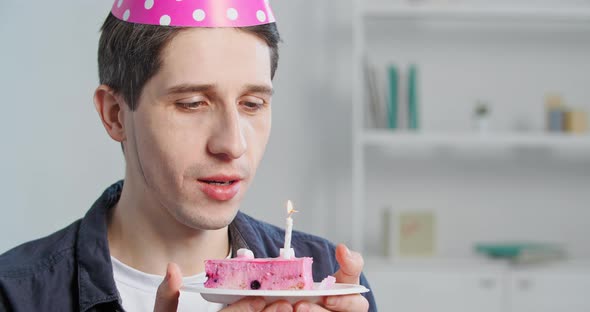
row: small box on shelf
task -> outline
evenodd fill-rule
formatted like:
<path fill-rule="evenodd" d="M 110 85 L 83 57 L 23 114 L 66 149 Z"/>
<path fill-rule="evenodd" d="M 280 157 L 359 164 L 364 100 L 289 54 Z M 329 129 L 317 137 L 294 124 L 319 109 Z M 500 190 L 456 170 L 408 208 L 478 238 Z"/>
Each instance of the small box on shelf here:
<path fill-rule="evenodd" d="M 587 112 L 580 110 L 568 110 L 565 114 L 564 128 L 566 132 L 576 134 L 583 134 L 587 132 L 588 128 L 588 121 Z"/>
<path fill-rule="evenodd" d="M 436 239 L 437 241 L 436 217 L 434 212 L 429 210 L 411 210 L 395 211 L 389 208 L 383 210 L 383 255 L 387 258 L 391 259 L 414 258 L 430 258 L 436 255 Z"/>
<path fill-rule="evenodd" d="M 559 133 L 582 134 L 586 133 L 588 130 L 588 119 L 587 114 L 584 110 L 572 108 L 566 105 L 561 95 L 557 94 L 547 94 L 546 99 L 547 129 L 550 132 Z"/>

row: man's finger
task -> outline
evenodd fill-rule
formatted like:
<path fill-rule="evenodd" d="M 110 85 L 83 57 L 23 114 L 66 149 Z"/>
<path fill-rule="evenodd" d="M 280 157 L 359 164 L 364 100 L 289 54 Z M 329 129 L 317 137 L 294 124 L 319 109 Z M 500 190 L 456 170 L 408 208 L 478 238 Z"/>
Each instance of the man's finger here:
<path fill-rule="evenodd" d="M 288 302 L 285 300 L 280 300 L 271 304 L 264 309 L 264 312 L 293 312 L 293 306 Z"/>
<path fill-rule="evenodd" d="M 329 311 L 322 307 L 322 306 L 309 302 L 302 301 L 295 304 L 294 309 L 295 312 L 325 312 Z"/>
<path fill-rule="evenodd" d="M 324 312 L 328 311 L 349 312 L 357 312 L 368 311 L 369 307 L 369 302 L 362 296 L 358 294 L 354 295 L 349 295 L 326 297 L 323 300 L 323 306 L 309 302 L 302 301 L 297 303 L 294 307 L 294 312 Z"/>
<path fill-rule="evenodd" d="M 266 302 L 260 297 L 246 297 L 221 310 L 220 312 L 260 312 L 266 307 Z"/>
<path fill-rule="evenodd" d="M 359 294 L 353 295 L 348 295 L 325 297 L 324 300 L 324 304 L 327 309 L 331 311 L 340 311 L 344 312 L 351 311 L 357 312 L 364 311 L 368 311 L 369 307 L 369 304 L 366 298 Z"/>
<path fill-rule="evenodd" d="M 178 301 L 181 285 L 182 287 L 182 275 L 179 267 L 174 263 L 168 263 L 167 270 L 165 278 L 162 282 L 158 288 L 155 301 L 154 312 L 170 312 L 177 311 Z"/>
<path fill-rule="evenodd" d="M 336 248 L 336 259 L 340 266 L 340 268 L 334 275 L 338 283 L 359 284 L 360 276 L 364 265 L 364 261 L 360 253 L 355 252 L 351 251 L 343 244 L 339 244 Z"/>

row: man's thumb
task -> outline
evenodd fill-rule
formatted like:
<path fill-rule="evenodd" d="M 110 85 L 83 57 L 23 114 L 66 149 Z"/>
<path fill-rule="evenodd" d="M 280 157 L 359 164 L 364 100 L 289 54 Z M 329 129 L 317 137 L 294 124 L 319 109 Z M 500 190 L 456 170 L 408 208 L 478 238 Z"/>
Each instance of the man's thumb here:
<path fill-rule="evenodd" d="M 168 312 L 177 311 L 179 295 L 180 295 L 180 289 L 182 285 L 182 275 L 179 267 L 174 263 L 168 263 L 167 270 L 165 278 L 162 282 L 158 288 L 155 301 L 154 312 Z"/>
<path fill-rule="evenodd" d="M 351 251 L 343 244 L 339 244 L 336 249 L 336 258 L 341 268 L 333 275 L 338 283 L 358 284 L 361 273 L 364 265 L 364 261 L 362 257 L 359 253 Z"/>

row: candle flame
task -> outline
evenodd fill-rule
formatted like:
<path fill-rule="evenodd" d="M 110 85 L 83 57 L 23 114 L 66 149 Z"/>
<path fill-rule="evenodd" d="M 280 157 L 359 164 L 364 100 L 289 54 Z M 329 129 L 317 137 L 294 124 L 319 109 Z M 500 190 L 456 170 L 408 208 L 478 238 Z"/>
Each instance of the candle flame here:
<path fill-rule="evenodd" d="M 291 201 L 289 199 L 287 202 L 287 211 L 289 218 L 293 213 L 298 212 L 298 211 L 294 209 Z"/>

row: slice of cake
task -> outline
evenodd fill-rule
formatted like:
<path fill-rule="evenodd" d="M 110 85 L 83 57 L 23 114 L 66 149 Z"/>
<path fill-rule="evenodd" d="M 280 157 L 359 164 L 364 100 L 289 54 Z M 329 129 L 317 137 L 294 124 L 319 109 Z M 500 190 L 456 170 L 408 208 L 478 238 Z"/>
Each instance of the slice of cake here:
<path fill-rule="evenodd" d="M 205 260 L 205 271 L 208 278 L 205 283 L 205 287 L 212 288 L 266 290 L 299 290 L 303 289 L 307 290 L 313 288 L 312 266 L 313 259 L 309 257 L 295 258 L 285 259 L 281 257 L 275 258 L 254 258 L 252 252 L 246 249 L 239 249 L 237 258 L 218 260 Z"/>

